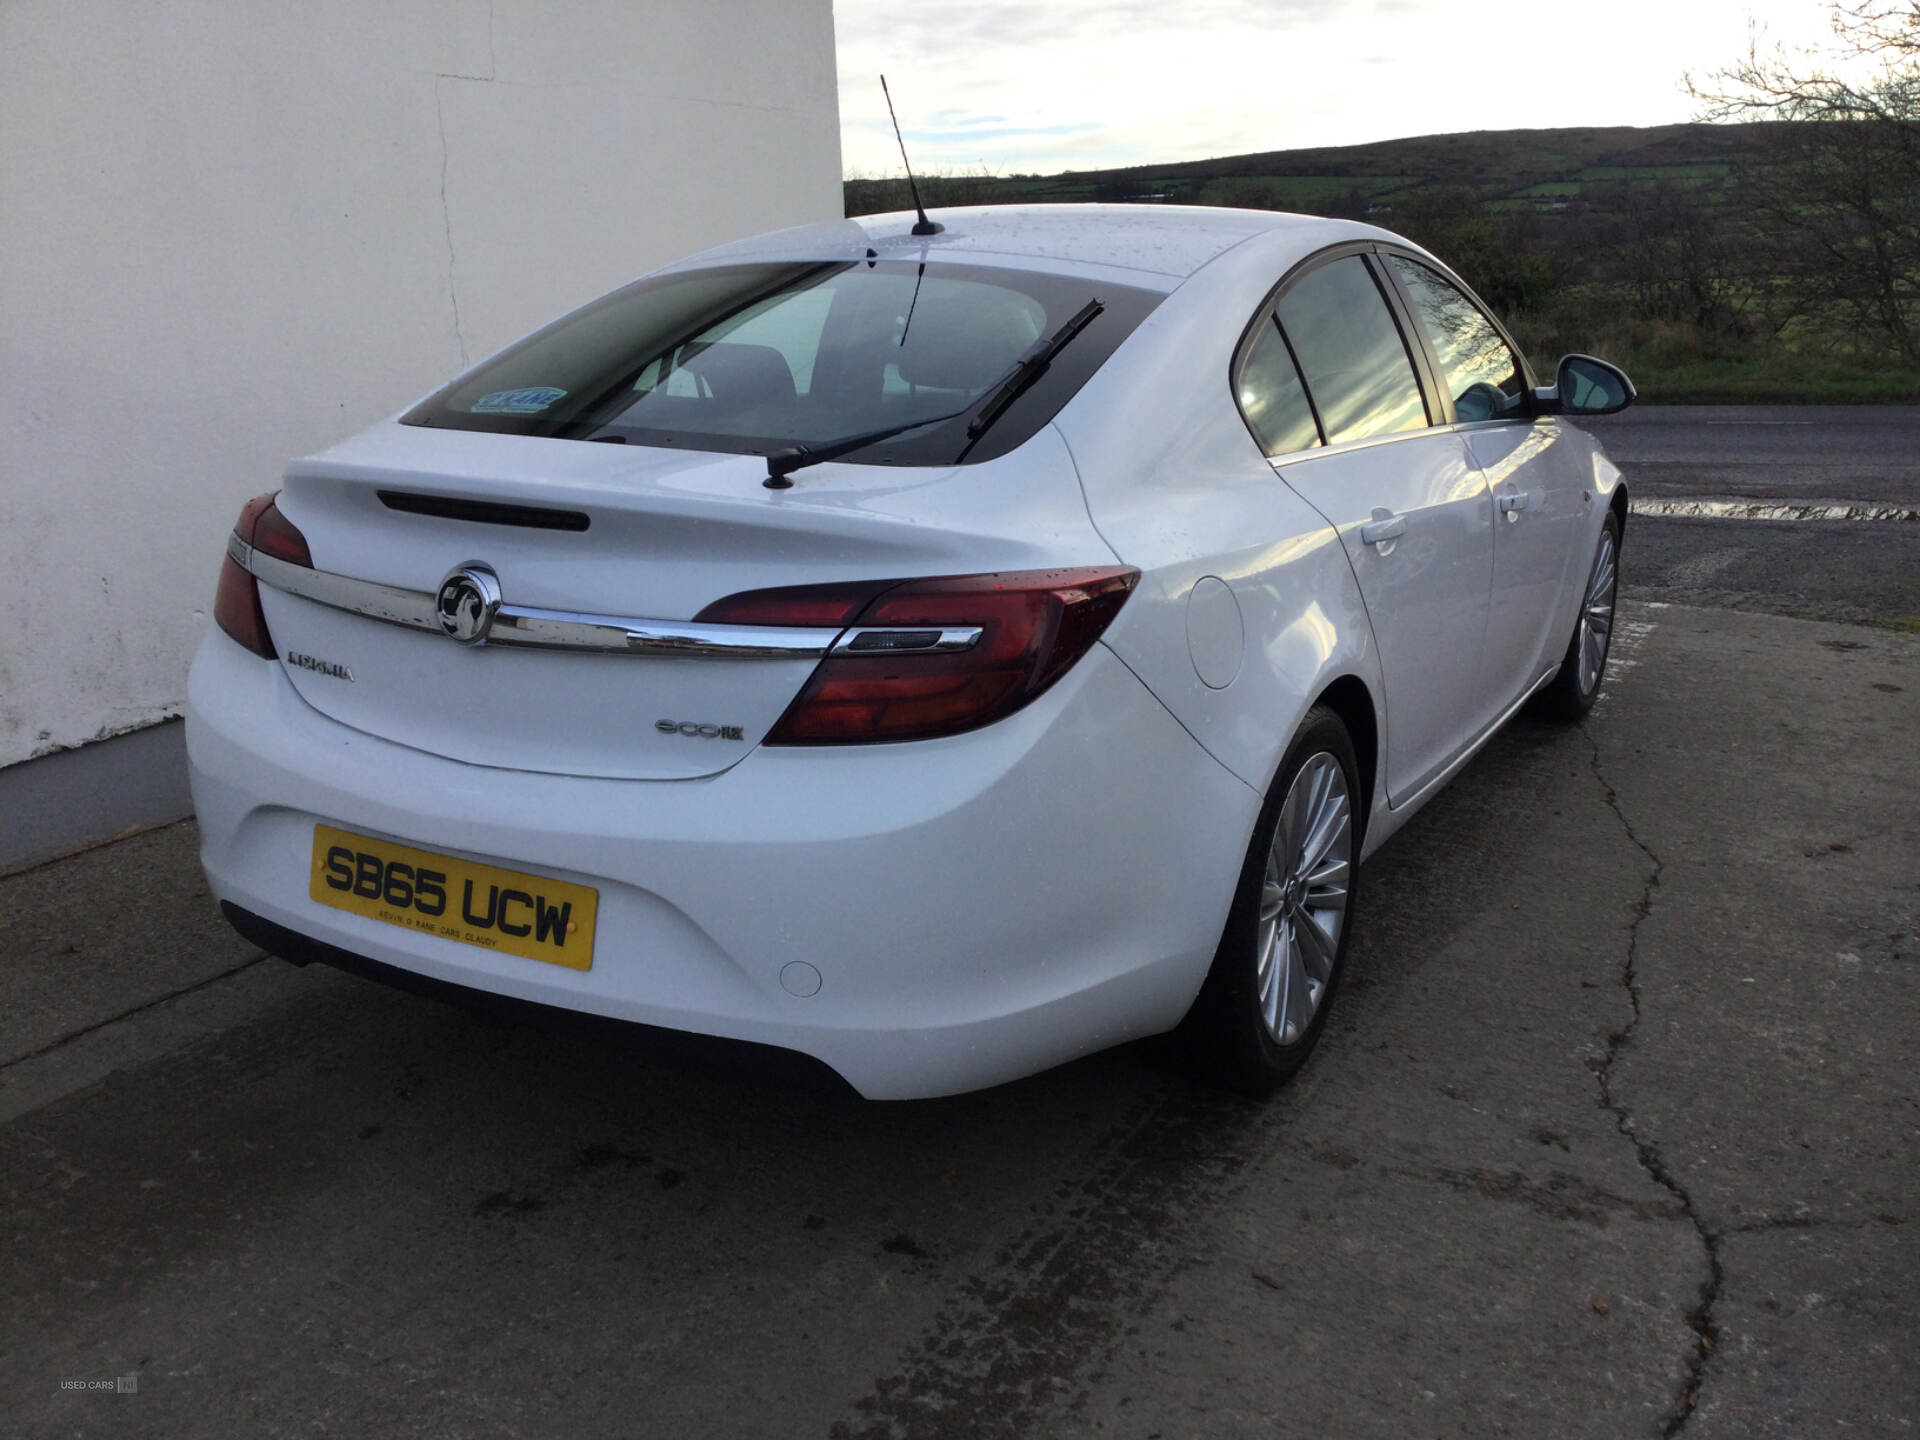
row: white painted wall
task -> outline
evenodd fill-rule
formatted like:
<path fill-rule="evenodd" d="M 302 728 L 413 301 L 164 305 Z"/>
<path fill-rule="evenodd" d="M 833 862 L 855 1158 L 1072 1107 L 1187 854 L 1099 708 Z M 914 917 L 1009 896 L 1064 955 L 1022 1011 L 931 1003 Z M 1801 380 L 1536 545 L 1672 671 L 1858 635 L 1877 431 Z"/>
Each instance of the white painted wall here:
<path fill-rule="evenodd" d="M 732 237 L 841 214 L 832 0 L 169 0 L 2 0 L 0 15 L 0 767 L 179 714 L 188 660 L 207 622 L 224 537 L 245 498 L 275 488 L 282 466 L 408 404 L 459 369 L 576 304 L 682 253 Z"/>

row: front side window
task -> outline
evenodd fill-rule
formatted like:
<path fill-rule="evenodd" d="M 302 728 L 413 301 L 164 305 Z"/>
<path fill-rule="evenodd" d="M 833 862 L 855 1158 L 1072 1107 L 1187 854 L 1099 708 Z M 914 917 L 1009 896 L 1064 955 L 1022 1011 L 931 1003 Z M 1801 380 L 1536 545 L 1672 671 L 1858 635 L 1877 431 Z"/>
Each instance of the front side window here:
<path fill-rule="evenodd" d="M 758 454 L 833 441 L 968 411 L 848 454 L 859 463 L 939 465 L 990 459 L 1014 448 L 1047 423 L 1163 297 L 1155 292 L 1074 277 L 962 265 L 875 260 L 746 264 L 682 271 L 637 282 L 540 331 L 416 407 L 402 423 L 443 428 Z M 1105 307 L 976 442 L 967 435 L 969 418 L 1036 342 L 1051 336 L 1095 298 Z"/>
<path fill-rule="evenodd" d="M 1400 256 L 1388 256 L 1388 262 L 1405 287 L 1436 351 L 1445 382 L 1453 401 L 1456 419 L 1465 422 L 1500 418 L 1520 412 L 1525 384 L 1519 360 L 1495 327 L 1474 303 L 1443 277 L 1425 265 Z"/>
<path fill-rule="evenodd" d="M 1385 299 L 1361 256 L 1351 255 L 1312 269 L 1286 291 L 1277 308 L 1278 319 L 1297 356 L 1331 444 L 1425 427 L 1429 421 L 1411 359 Z"/>

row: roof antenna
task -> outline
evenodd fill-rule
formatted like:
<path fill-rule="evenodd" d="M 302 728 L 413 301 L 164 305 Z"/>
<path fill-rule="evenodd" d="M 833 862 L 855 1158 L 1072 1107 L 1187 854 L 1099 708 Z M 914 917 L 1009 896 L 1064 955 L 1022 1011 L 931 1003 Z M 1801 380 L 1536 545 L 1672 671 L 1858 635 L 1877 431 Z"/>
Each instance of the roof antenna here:
<path fill-rule="evenodd" d="M 900 148 L 910 190 L 919 218 L 910 233 L 917 236 L 924 236 L 942 233 L 944 226 L 929 219 L 920 198 L 911 170 L 885 78 L 882 74 L 881 81 L 889 112 Z"/>

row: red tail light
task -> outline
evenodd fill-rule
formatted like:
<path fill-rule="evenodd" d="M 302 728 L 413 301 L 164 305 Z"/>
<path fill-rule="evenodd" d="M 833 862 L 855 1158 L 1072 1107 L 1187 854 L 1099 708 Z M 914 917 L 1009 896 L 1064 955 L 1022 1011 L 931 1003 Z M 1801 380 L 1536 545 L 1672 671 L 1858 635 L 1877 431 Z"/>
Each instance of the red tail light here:
<path fill-rule="evenodd" d="M 293 526 L 277 508 L 272 495 L 248 502 L 250 510 L 262 498 L 268 503 L 258 512 L 257 522 L 250 538 L 242 534 L 256 550 L 302 568 L 312 568 L 312 560 L 307 542 L 301 532 Z"/>
<path fill-rule="evenodd" d="M 902 582 L 883 580 L 764 589 L 738 593 L 714 602 L 694 617 L 696 622 L 795 627 L 840 627 L 851 623 L 878 595 Z"/>
<path fill-rule="evenodd" d="M 257 580 L 229 555 L 223 561 L 216 592 L 214 612 L 217 625 L 234 640 L 257 655 L 270 660 L 277 657 L 260 602 Z M 273 494 L 254 497 L 244 506 L 234 528 L 234 535 L 261 553 L 308 569 L 313 565 L 305 537 L 275 508 Z"/>
<path fill-rule="evenodd" d="M 1089 649 L 1117 613 L 1139 578 L 1135 568 L 1109 567 L 975 575 L 856 586 L 818 586 L 749 592 L 716 603 L 698 618 L 732 623 L 854 625 L 855 631 L 828 656 L 766 738 L 766 744 L 787 745 L 916 740 L 952 734 L 993 723 L 1037 698 Z M 941 635 L 978 630 L 969 648 L 946 651 L 929 649 Z"/>

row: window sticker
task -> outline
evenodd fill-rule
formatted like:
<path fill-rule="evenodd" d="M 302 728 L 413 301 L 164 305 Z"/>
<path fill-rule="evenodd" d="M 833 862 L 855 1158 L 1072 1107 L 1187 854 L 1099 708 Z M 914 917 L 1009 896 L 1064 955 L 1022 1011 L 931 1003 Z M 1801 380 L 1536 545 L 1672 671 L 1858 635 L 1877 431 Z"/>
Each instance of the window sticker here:
<path fill-rule="evenodd" d="M 529 415 L 541 413 L 567 394 L 566 390 L 550 387 L 529 387 L 490 393 L 481 397 L 470 406 L 470 413 L 485 414 Z"/>

